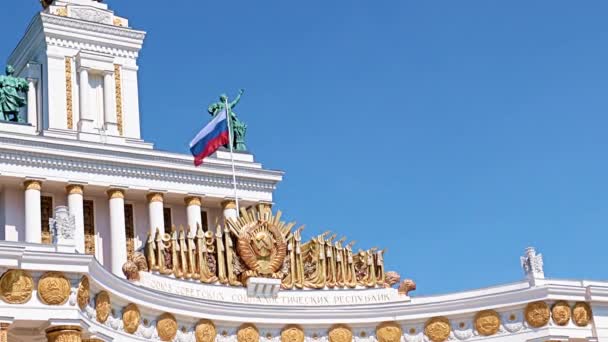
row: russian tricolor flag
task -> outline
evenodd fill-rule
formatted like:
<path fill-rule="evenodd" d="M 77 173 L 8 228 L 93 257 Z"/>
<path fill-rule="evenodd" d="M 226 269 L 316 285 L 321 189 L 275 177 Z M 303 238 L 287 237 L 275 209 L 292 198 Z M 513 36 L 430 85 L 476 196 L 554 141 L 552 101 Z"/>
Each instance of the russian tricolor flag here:
<path fill-rule="evenodd" d="M 198 166 L 202 164 L 204 158 L 209 156 L 219 149 L 219 147 L 229 144 L 229 130 L 227 114 L 225 109 L 214 117 L 195 137 L 190 143 L 190 150 L 194 157 L 194 165 Z"/>

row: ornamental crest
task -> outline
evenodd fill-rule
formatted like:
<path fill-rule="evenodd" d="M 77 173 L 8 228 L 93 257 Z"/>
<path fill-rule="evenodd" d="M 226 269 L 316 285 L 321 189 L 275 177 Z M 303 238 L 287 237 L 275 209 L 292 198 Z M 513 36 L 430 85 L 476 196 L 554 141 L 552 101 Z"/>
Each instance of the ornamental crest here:
<path fill-rule="evenodd" d="M 284 262 L 286 256 L 287 250 L 286 236 L 290 234 L 290 229 L 282 230 L 285 226 L 273 220 L 269 221 L 261 217 L 259 220 L 253 220 L 229 221 L 230 227 L 238 238 L 237 245 L 237 252 L 249 270 L 245 274 L 247 278 L 253 276 L 270 276 L 276 278 L 281 278 L 279 272 Z"/>

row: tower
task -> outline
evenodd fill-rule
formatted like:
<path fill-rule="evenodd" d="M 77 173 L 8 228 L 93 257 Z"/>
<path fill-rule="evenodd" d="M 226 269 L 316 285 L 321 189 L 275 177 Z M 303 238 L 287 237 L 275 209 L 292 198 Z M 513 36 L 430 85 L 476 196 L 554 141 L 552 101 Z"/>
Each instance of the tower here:
<path fill-rule="evenodd" d="M 0 130 L 17 130 L 22 133 L 93 142 L 99 142 L 148 148 L 153 146 L 141 140 L 138 86 L 138 71 L 137 58 L 145 37 L 145 32 L 131 28 L 127 19 L 118 16 L 104 3 L 93 0 L 57 0 L 43 2 L 43 10 L 33 18 L 24 36 L 7 61 L 15 67 L 17 75 L 28 79 L 30 90 L 28 94 L 27 124 L 16 128 L 5 124 L 0 124 Z"/>

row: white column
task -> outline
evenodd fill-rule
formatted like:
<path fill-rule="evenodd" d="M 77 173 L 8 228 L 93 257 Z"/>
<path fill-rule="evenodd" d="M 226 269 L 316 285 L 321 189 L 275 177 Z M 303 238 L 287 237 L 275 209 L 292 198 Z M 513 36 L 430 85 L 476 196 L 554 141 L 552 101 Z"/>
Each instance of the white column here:
<path fill-rule="evenodd" d="M 68 207 L 70 214 L 75 217 L 75 222 L 76 228 L 75 235 L 76 249 L 78 253 L 85 254 L 85 243 L 84 222 L 83 199 L 83 186 L 78 184 L 71 184 L 66 187 Z"/>
<path fill-rule="evenodd" d="M 88 94 L 89 90 L 89 80 L 88 69 L 82 68 L 79 74 L 79 93 L 80 113 L 79 130 L 87 132 L 94 132 L 94 121 L 91 116 L 91 112 L 89 108 Z"/>
<path fill-rule="evenodd" d="M 109 200 L 110 216 L 111 254 L 111 270 L 114 275 L 125 278 L 121 268 L 127 262 L 127 252 L 125 227 L 124 204 L 124 191 L 120 189 L 112 189 L 107 192 Z"/>
<path fill-rule="evenodd" d="M 29 180 L 24 183 L 25 191 L 25 241 L 31 243 L 41 243 L 41 182 L 36 180 Z"/>
<path fill-rule="evenodd" d="M 27 106 L 27 121 L 31 126 L 37 127 L 38 122 L 37 121 L 38 116 L 37 109 L 37 99 L 36 82 L 33 78 L 28 78 L 28 83 Z"/>
<path fill-rule="evenodd" d="M 224 217 L 226 219 L 230 219 L 237 220 L 238 218 L 238 213 L 235 200 L 231 199 L 226 199 L 228 200 L 225 200 L 221 203 L 223 211 Z"/>
<path fill-rule="evenodd" d="M 151 233 L 155 234 L 156 230 L 158 229 L 162 235 L 165 231 L 164 226 L 164 197 L 162 193 L 151 193 L 147 195 L 149 212 L 150 226 Z"/>
<path fill-rule="evenodd" d="M 105 127 L 107 135 L 118 136 L 118 132 L 116 112 L 114 97 L 115 93 L 114 89 L 115 89 L 113 77 L 112 73 L 104 73 L 104 111 Z"/>
<path fill-rule="evenodd" d="M 189 228 L 190 234 L 192 235 L 196 234 L 196 232 L 199 226 L 203 227 L 202 226 L 201 201 L 201 197 L 191 196 L 185 198 L 185 203 L 187 210 L 187 220 Z"/>

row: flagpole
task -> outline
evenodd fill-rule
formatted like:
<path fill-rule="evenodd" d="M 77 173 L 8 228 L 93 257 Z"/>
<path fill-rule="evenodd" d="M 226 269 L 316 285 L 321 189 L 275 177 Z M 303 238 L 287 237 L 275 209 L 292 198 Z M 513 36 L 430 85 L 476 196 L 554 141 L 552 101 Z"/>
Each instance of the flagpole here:
<path fill-rule="evenodd" d="M 233 181 L 234 194 L 236 207 L 236 218 L 240 217 L 239 210 L 240 212 L 239 201 L 237 191 L 237 186 L 235 166 L 234 160 L 233 149 L 233 132 L 232 121 L 231 110 L 228 104 L 228 99 L 226 96 L 225 101 L 225 108 L 227 116 L 229 132 L 229 145 L 231 161 Z"/>

